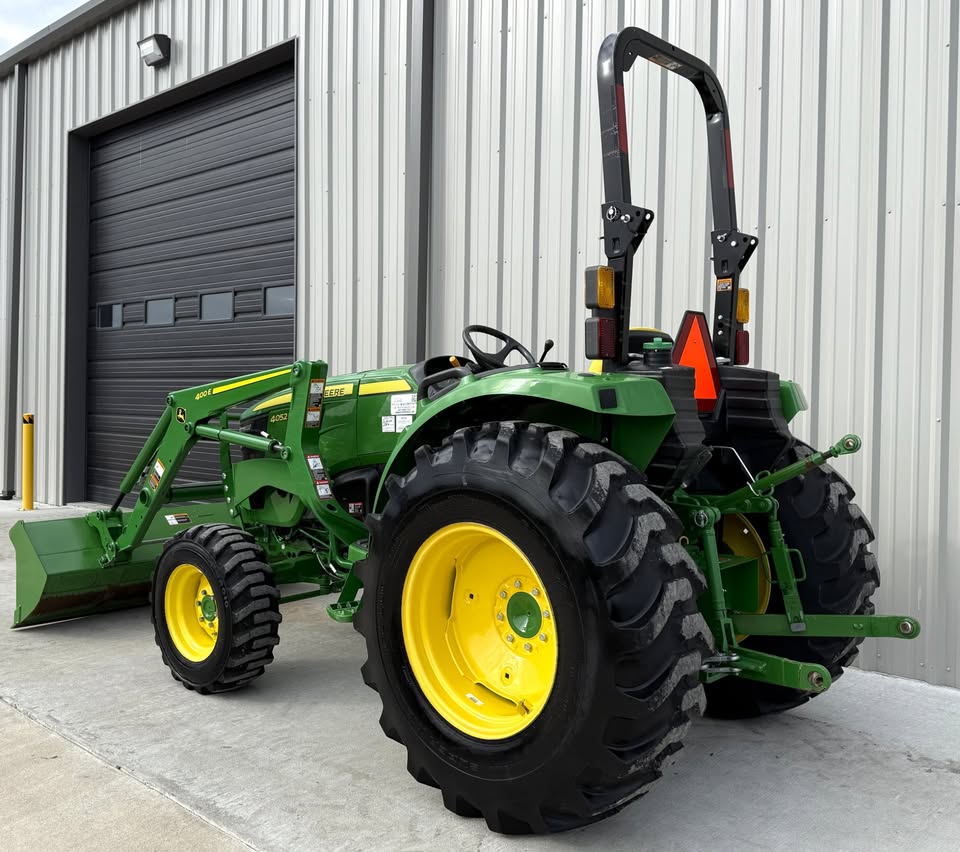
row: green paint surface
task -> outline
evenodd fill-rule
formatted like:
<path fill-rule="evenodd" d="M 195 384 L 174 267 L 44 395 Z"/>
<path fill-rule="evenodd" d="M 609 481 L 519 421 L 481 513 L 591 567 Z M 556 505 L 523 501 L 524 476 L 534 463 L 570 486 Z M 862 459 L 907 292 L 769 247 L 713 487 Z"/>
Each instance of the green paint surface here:
<path fill-rule="evenodd" d="M 785 420 L 789 423 L 794 419 L 797 414 L 809 408 L 805 395 L 800 385 L 792 381 L 786 380 L 780 380 L 780 396 L 781 406 Z"/>
<path fill-rule="evenodd" d="M 512 594 L 508 600 L 506 610 L 507 619 L 514 632 L 524 638 L 530 638 L 538 634 L 542 623 L 542 614 L 538 603 L 534 597 L 528 593 L 523 591 Z"/>

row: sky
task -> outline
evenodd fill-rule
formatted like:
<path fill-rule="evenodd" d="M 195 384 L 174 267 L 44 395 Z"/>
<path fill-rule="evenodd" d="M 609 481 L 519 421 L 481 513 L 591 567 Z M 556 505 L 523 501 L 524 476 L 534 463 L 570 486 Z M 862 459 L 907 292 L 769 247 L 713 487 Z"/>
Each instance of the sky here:
<path fill-rule="evenodd" d="M 34 34 L 39 30 L 76 8 L 83 5 L 84 0 L 0 0 L 0 56 Z"/>

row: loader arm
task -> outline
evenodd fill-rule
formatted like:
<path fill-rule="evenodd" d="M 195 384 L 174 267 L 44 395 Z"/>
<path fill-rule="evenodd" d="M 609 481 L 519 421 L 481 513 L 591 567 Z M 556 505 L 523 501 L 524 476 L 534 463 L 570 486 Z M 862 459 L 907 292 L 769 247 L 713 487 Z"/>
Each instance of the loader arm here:
<path fill-rule="evenodd" d="M 17 552 L 17 603 L 13 626 L 33 624 L 146 602 L 146 587 L 162 542 L 176 533 L 181 515 L 190 523 L 225 521 L 239 525 L 271 522 L 244 501 L 250 494 L 248 472 L 269 467 L 270 477 L 260 477 L 260 482 L 296 496 L 302 513 L 309 510 L 340 542 L 351 543 L 366 533 L 362 524 L 347 514 L 331 496 L 319 458 L 318 447 L 327 364 L 302 361 L 279 368 L 170 393 L 161 417 L 124 478 L 112 507 L 77 518 L 16 524 L 10 533 Z M 291 391 L 290 422 L 303 425 L 289 430 L 283 442 L 229 428 L 228 411 L 235 406 L 287 388 Z M 220 445 L 222 475 L 218 482 L 177 485 L 173 483 L 190 451 L 200 441 L 215 441 Z M 264 457 L 234 463 L 230 457 L 230 445 L 254 449 Z M 137 500 L 130 510 L 119 509 L 124 497 L 134 492 Z"/>
<path fill-rule="evenodd" d="M 144 534 L 161 507 L 176 500 L 190 499 L 198 486 L 176 486 L 172 483 L 193 446 L 202 439 L 221 443 L 222 482 L 200 486 L 203 490 L 219 490 L 233 518 L 245 512 L 234 496 L 236 471 L 243 465 L 256 466 L 263 461 L 231 463 L 229 453 L 230 444 L 261 452 L 271 463 L 271 483 L 300 498 L 304 508 L 313 512 L 336 535 L 352 542 L 363 528 L 326 494 L 322 497 L 317 483 L 326 481 L 322 466 L 312 470 L 307 458 L 318 455 L 318 441 L 322 420 L 322 405 L 327 366 L 324 362 L 300 362 L 285 367 L 173 392 L 168 397 L 165 412 L 124 479 L 113 509 L 87 519 L 99 530 L 105 549 L 103 565 L 124 557 L 142 542 Z M 289 422 L 303 427 L 288 429 L 283 444 L 274 438 L 229 429 L 227 411 L 236 406 L 282 389 L 291 389 Z M 117 505 L 136 483 L 140 483 L 135 507 L 125 516 L 117 534 Z"/>
<path fill-rule="evenodd" d="M 130 552 L 142 542 L 147 529 L 161 507 L 176 499 L 178 490 L 173 483 L 191 449 L 201 439 L 223 440 L 273 455 L 279 454 L 283 448 L 274 440 L 228 430 L 225 414 L 230 408 L 256 396 L 289 386 L 293 367 L 287 367 L 178 391 L 169 395 L 162 415 L 121 483 L 119 492 L 109 512 L 99 512 L 91 522 L 100 533 L 105 551 L 101 564 L 107 564 Z M 120 503 L 139 484 L 136 505 L 118 526 Z M 219 428 L 207 422 L 214 418 L 220 418 Z M 218 489 L 223 496 L 222 483 Z"/>

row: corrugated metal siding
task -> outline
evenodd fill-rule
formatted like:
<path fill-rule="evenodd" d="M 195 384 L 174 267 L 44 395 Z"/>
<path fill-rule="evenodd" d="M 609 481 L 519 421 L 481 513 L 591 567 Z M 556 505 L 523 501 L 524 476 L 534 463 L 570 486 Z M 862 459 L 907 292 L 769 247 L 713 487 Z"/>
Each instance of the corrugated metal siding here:
<path fill-rule="evenodd" d="M 343 372 L 399 362 L 410 357 L 408 342 L 403 339 L 406 281 L 403 274 L 405 175 L 407 120 L 407 58 L 410 20 L 407 0 L 385 0 L 379 3 L 305 3 L 300 75 L 299 240 L 298 283 L 302 309 L 298 318 L 298 348 L 302 355 L 328 360 L 332 371 Z"/>
<path fill-rule="evenodd" d="M 12 253 L 15 237 L 13 226 L 14 158 L 15 139 L 12 130 L 6 130 L 15 126 L 15 76 L 11 74 L 0 80 L 0 401 L 0 405 L 5 405 L 6 401 L 10 348 L 6 341 L 6 336 L 9 330 L 13 283 L 12 278 Z M 3 465 L 4 450 L 8 442 L 16 440 L 16 435 L 8 434 L 8 415 L 0 408 L 0 465 Z M 0 489 L 7 485 L 0 479 Z"/>
<path fill-rule="evenodd" d="M 915 642 L 867 642 L 860 659 L 863 666 L 958 686 L 960 631 L 955 614 L 960 593 L 960 357 L 950 329 L 960 326 L 960 307 L 952 289 L 960 251 L 955 235 L 957 211 L 958 0 L 841 3 L 685 2 L 470 2 L 437 5 L 434 152 L 431 222 L 429 349 L 460 350 L 459 331 L 466 322 L 492 323 L 539 347 L 548 336 L 556 340 L 558 356 L 582 365 L 582 267 L 600 261 L 600 179 L 595 72 L 596 52 L 604 35 L 628 24 L 644 27 L 712 62 L 725 86 L 730 109 L 741 228 L 761 236 L 761 248 L 744 277 L 754 296 L 753 363 L 796 379 L 807 389 L 813 408 L 794 423 L 799 435 L 821 446 L 852 430 L 865 436 L 865 451 L 837 465 L 856 485 L 861 504 L 876 525 L 883 584 L 875 600 L 880 610 L 918 615 L 925 631 Z M 705 137 L 700 103 L 685 80 L 639 65 L 627 81 L 634 201 L 655 209 L 658 218 L 640 253 L 634 320 L 675 330 L 684 309 L 708 304 L 709 268 Z"/>
<path fill-rule="evenodd" d="M 324 357 L 338 373 L 405 358 L 403 257 L 409 14 L 407 0 L 389 0 L 381 4 L 309 3 L 296 0 L 143 0 L 32 63 L 28 77 L 27 152 L 23 249 L 22 406 L 37 413 L 36 497 L 43 502 L 62 502 L 63 423 L 78 422 L 81 414 L 63 411 L 64 316 L 67 137 L 70 130 L 298 35 L 298 356 Z M 138 57 L 136 41 L 150 32 L 170 33 L 173 41 L 171 63 L 163 69 L 146 68 Z M 3 80 L 0 126 L 7 129 L 13 78 Z M 4 164 L 9 160 L 13 134 L 2 132 Z M 0 230 L 0 253 L 7 251 L 8 235 Z M 9 282 L 0 278 L 1 296 Z M 6 170 L 0 187 L 7 193 Z"/>

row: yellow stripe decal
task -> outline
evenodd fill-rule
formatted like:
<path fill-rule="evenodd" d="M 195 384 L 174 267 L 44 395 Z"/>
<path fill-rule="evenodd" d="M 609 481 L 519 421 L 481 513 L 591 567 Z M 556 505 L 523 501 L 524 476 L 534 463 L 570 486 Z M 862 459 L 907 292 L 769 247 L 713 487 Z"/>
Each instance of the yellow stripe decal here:
<path fill-rule="evenodd" d="M 404 380 L 390 380 L 386 381 L 372 382 L 360 385 L 359 395 L 363 396 L 369 395 L 402 392 L 411 391 L 410 385 Z"/>
<path fill-rule="evenodd" d="M 245 386 L 263 381 L 290 373 L 289 369 L 277 371 L 263 375 L 224 385 L 213 388 L 212 393 L 217 394 L 225 392 Z"/>
<path fill-rule="evenodd" d="M 271 397 L 263 401 L 254 407 L 252 411 L 257 411 L 282 405 L 289 404 L 292 399 L 292 392 L 287 392 L 280 395 Z"/>
<path fill-rule="evenodd" d="M 324 392 L 324 399 L 338 397 L 351 396 L 353 392 L 353 383 L 342 383 L 344 384 L 327 385 Z"/>

